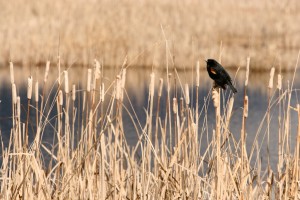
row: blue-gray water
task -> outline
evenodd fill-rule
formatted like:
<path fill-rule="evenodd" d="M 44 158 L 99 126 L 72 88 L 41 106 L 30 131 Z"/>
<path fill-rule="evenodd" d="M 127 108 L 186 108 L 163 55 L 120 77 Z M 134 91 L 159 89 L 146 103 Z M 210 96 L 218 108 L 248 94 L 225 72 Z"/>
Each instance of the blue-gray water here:
<path fill-rule="evenodd" d="M 258 137 L 258 141 L 261 146 L 261 158 L 264 167 L 266 164 L 267 146 L 266 139 L 267 120 L 264 116 L 268 107 L 268 89 L 269 73 L 250 73 L 249 87 L 247 89 L 247 94 L 249 97 L 249 113 L 246 123 L 247 141 L 247 149 L 249 154 L 257 132 L 259 132 Z M 151 71 L 139 69 L 128 69 L 126 79 L 126 90 L 129 100 L 125 94 L 125 105 L 128 109 L 135 122 L 139 121 L 143 127 L 145 125 L 146 117 L 145 109 L 147 108 L 148 92 L 149 78 Z M 201 76 L 199 92 L 199 114 L 203 108 L 206 98 L 207 112 L 207 118 L 208 130 L 202 130 L 205 126 L 205 114 L 203 111 L 199 116 L 199 138 L 202 133 L 201 152 L 205 150 L 207 146 L 207 141 L 211 141 L 212 131 L 215 126 L 215 114 L 212 102 L 209 93 L 211 89 L 212 83 L 205 71 L 201 71 L 200 78 Z M 9 72 L 5 71 L 6 74 L 0 87 L 0 122 L 1 134 L 4 146 L 7 147 L 10 136 L 10 132 L 12 125 L 11 85 L 9 81 Z M 242 120 L 244 89 L 244 72 L 238 72 L 235 79 L 238 91 L 234 98 L 233 112 L 229 129 L 236 141 L 239 141 L 242 124 Z M 278 98 L 278 91 L 275 89 L 277 84 L 277 74 L 275 74 L 274 83 L 274 88 L 270 93 L 272 97 L 271 102 L 275 103 L 271 109 L 270 138 L 270 149 L 271 165 L 275 170 L 278 156 L 278 104 L 276 104 L 276 98 Z M 178 72 L 178 77 L 176 73 L 177 94 L 178 100 L 182 95 L 182 90 L 180 85 L 187 83 L 190 85 L 191 107 L 195 108 L 196 97 L 195 99 L 196 90 L 194 86 L 194 73 L 189 72 Z M 126 140 L 130 146 L 135 146 L 137 139 L 137 134 L 132 121 L 127 112 L 123 109 L 123 121 Z M 18 93 L 21 97 L 22 111 L 22 122 L 25 122 L 27 108 L 26 87 L 27 76 L 30 72 L 25 72 L 25 76 L 20 78 L 16 81 Z M 70 69 L 70 81 L 80 86 L 78 93 L 79 98 L 85 88 L 86 78 L 86 68 L 80 68 L 78 69 Z M 297 124 L 297 113 L 291 110 L 291 127 L 290 131 L 291 147 L 293 153 L 296 142 Z M 49 124 L 44 132 L 42 140 L 46 146 L 50 146 L 53 142 L 54 130 Z M 35 110 L 31 107 L 31 122 L 29 126 L 29 140 L 32 141 L 33 137 L 32 133 L 36 131 L 35 122 Z M 166 108 L 166 87 L 164 87 L 160 110 L 160 117 L 164 120 Z M 117 70 L 110 70 L 105 75 L 105 84 L 107 88 L 115 77 Z M 289 81 L 292 82 L 293 73 L 283 74 L 283 86 L 285 90 Z M 163 78 L 166 86 L 166 72 L 156 72 L 156 86 L 158 86 L 159 78 Z M 292 93 L 291 106 L 295 107 L 298 102 L 297 89 Z M 223 99 L 226 103 L 231 94 L 227 92 L 222 91 Z M 295 89 L 300 88 L 300 82 L 296 80 L 293 87 Z M 50 116 L 56 116 L 56 104 L 50 114 Z M 130 106 L 129 99 L 138 118 L 133 115 L 132 109 Z M 172 86 L 174 82 L 174 72 L 170 78 Z M 40 87 L 42 85 L 43 75 L 39 76 Z M 53 82 L 46 86 L 50 92 Z M 175 96 L 174 88 L 172 88 L 171 99 Z M 50 96 L 51 102 L 55 94 L 51 92 Z M 54 72 L 51 76 L 56 77 L 51 81 L 55 81 L 57 76 Z M 156 110 L 156 102 L 157 94 L 155 98 L 154 110 Z M 230 74 L 235 77 L 235 72 L 231 70 Z M 56 125 L 54 120 L 50 122 L 54 127 Z M 77 78 L 82 77 L 81 83 Z M 35 106 L 34 100 L 32 100 L 33 107 Z M 54 85 L 53 91 L 57 92 Z M 260 123 L 263 124 L 260 130 Z M 109 101 L 109 96 L 105 101 Z M 222 112 L 224 107 L 222 103 Z M 285 106 L 282 111 L 286 110 Z"/>

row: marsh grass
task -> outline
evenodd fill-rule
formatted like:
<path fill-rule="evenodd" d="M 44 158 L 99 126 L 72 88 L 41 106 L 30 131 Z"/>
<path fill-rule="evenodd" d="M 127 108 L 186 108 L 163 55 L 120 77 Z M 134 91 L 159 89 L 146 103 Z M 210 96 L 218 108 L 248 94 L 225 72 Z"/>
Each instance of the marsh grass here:
<path fill-rule="evenodd" d="M 174 74 L 166 73 L 164 77 L 157 77 L 153 71 L 150 75 L 148 104 L 145 109 L 146 121 L 143 125 L 138 118 L 126 90 L 127 61 L 125 60 L 114 80 L 109 84 L 105 84 L 102 64 L 95 60 L 92 68 L 87 69 L 87 77 L 76 77 L 87 81 L 86 88 L 80 88 L 70 82 L 68 68 L 60 74 L 54 83 L 48 83 L 49 61 L 46 66 L 41 96 L 35 88 L 35 101 L 31 100 L 33 78 L 29 76 L 27 93 L 28 105 L 27 111 L 21 110 L 20 96 L 17 95 L 12 62 L 10 63 L 12 91 L 13 124 L 8 145 L 2 143 L 2 160 L 0 185 L 1 199 L 266 199 L 270 198 L 283 199 L 298 198 L 300 134 L 300 105 L 294 106 L 290 103 L 293 87 L 283 88 L 280 75 L 278 80 L 277 89 L 273 89 L 273 79 L 269 84 L 269 102 L 265 118 L 261 123 L 270 126 L 270 112 L 276 105 L 281 109 L 277 116 L 279 125 L 278 134 L 279 140 L 278 147 L 277 169 L 271 168 L 269 161 L 266 170 L 261 168 L 261 160 L 262 154 L 261 150 L 263 143 L 257 137 L 263 133 L 259 129 L 250 151 L 246 148 L 247 138 L 246 128 L 249 109 L 247 89 L 249 77 L 250 60 L 248 57 L 247 62 L 244 92 L 244 104 L 241 119 L 242 126 L 240 139 L 236 140 L 230 130 L 231 117 L 234 104 L 234 96 L 225 97 L 219 89 L 214 89 L 208 95 L 203 105 L 198 102 L 199 96 L 198 92 L 201 79 L 198 62 L 195 68 L 195 84 L 189 85 L 182 81 L 174 69 Z M 127 113 L 133 125 L 139 141 L 134 145 L 129 147 L 126 137 L 127 133 L 124 127 L 123 113 Z M 207 116 L 207 108 L 211 96 L 214 104 L 216 124 L 212 132 L 208 132 L 207 119 L 200 125 L 199 116 Z M 298 123 L 297 138 L 291 138 L 291 129 L 290 118 L 291 112 L 298 112 Z M 43 133 L 50 124 L 54 141 L 52 146 L 43 144 Z M 27 116 L 33 110 L 37 111 L 35 120 L 30 120 L 28 116 L 24 122 L 21 118 L 21 112 L 27 112 Z M 212 135 L 211 140 L 207 140 L 207 147 L 205 151 L 200 151 L 204 133 Z M 196 102 L 191 104 L 190 97 L 194 86 L 196 90 Z M 46 95 L 46 86 L 51 87 L 50 91 L 56 91 L 54 96 Z M 28 129 L 29 123 L 37 123 L 36 130 Z M 166 100 L 166 109 L 161 109 L 161 100 Z M 32 134 L 34 139 L 28 144 L 28 134 Z M 50 117 L 50 110 L 56 110 L 56 116 Z M 290 140 L 296 140 L 296 147 L 290 146 Z M 163 92 L 167 92 L 166 99 L 161 99 Z M 124 103 L 125 98 L 130 103 L 127 108 Z M 159 88 L 155 87 L 155 82 L 159 82 Z M 43 157 L 50 157 L 47 163 Z M 172 88 L 181 92 L 171 92 Z M 60 72 L 60 60 L 57 67 Z M 72 91 L 68 90 L 71 83 Z M 267 138 L 270 133 L 268 128 Z"/>
<path fill-rule="evenodd" d="M 162 37 L 160 27 L 163 26 L 168 37 L 172 53 L 176 58 L 177 68 L 192 67 L 198 58 L 219 57 L 219 46 L 221 42 L 226 51 L 222 60 L 223 64 L 235 68 L 246 65 L 244 58 L 250 55 L 252 59 L 251 69 L 263 70 L 267 71 L 273 63 L 283 66 L 281 70 L 292 70 L 295 62 L 300 42 L 300 27 L 297 25 L 300 19 L 300 3 L 296 0 L 255 0 L 249 1 L 213 0 L 209 1 L 201 0 L 191 0 L 183 1 L 163 0 L 141 1 L 131 0 L 122 1 L 94 0 L 71 0 L 59 1 L 54 3 L 50 0 L 45 0 L 41 2 L 31 2 L 25 5 L 22 0 L 13 0 L 8 3 L 0 2 L 0 22 L 1 26 L 0 41 L 2 45 L 0 57 L 0 66 L 4 67 L 11 58 L 16 64 L 29 66 L 33 64 L 44 64 L 47 59 L 54 60 L 57 54 L 57 45 L 60 40 L 61 62 L 70 65 L 75 62 L 81 65 L 88 66 L 94 57 L 101 57 L 105 62 L 106 66 L 114 67 L 123 61 L 124 56 L 128 54 L 128 62 L 133 65 L 151 68 L 154 57 L 156 63 L 163 65 L 165 60 L 164 38 Z M 60 11 L 67 8 L 65 12 Z M 235 52 L 239 52 L 238 57 Z"/>

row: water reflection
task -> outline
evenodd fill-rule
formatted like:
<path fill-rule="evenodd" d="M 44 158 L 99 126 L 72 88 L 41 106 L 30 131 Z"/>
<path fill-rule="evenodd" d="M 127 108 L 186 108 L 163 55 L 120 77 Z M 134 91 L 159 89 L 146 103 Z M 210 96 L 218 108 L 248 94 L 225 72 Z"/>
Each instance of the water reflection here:
<path fill-rule="evenodd" d="M 266 137 L 267 122 L 265 116 L 268 106 L 268 89 L 269 73 L 250 73 L 249 85 L 247 93 L 249 97 L 249 112 L 246 124 L 247 136 L 247 148 L 249 153 L 258 132 L 258 140 L 261 146 L 261 152 L 263 167 L 266 163 L 265 156 L 267 152 Z M 136 144 L 138 139 L 136 130 L 133 123 L 139 123 L 144 126 L 146 119 L 145 109 L 148 103 L 148 92 L 151 70 L 130 68 L 127 70 L 126 83 L 125 106 L 130 112 L 123 112 L 124 127 L 128 144 L 132 146 Z M 199 133 L 202 139 L 200 152 L 206 150 L 207 146 L 207 141 L 211 140 L 213 130 L 215 126 L 215 118 L 214 109 L 210 97 L 210 91 L 212 83 L 208 76 L 206 71 L 202 70 L 200 74 L 199 103 L 199 123 L 200 129 Z M 12 123 L 11 87 L 9 77 L 9 71 L 5 69 L 1 69 L 0 78 L 1 82 L 0 89 L 0 125 L 2 137 L 5 146 L 7 146 L 9 140 Z M 239 140 L 241 131 L 243 106 L 244 84 L 245 71 L 229 71 L 237 87 L 238 93 L 234 96 L 235 101 L 229 130 L 237 141 Z M 190 85 L 191 107 L 195 107 L 195 103 L 197 100 L 195 96 L 196 90 L 194 86 L 195 80 L 195 73 L 192 71 L 178 71 L 170 70 L 169 73 L 171 88 L 171 98 L 176 96 L 178 99 L 183 96 L 183 86 L 186 82 Z M 17 87 L 18 94 L 21 98 L 22 107 L 22 115 L 23 123 L 25 120 L 26 106 L 27 102 L 26 95 L 27 76 L 33 75 L 34 81 L 36 77 L 42 87 L 45 69 L 27 70 L 20 68 L 15 68 L 15 80 Z M 278 134 L 279 126 L 278 119 L 279 105 L 275 103 L 271 110 L 270 141 L 270 151 L 272 167 L 276 167 L 278 148 Z M 73 67 L 68 69 L 70 85 L 75 84 L 79 86 L 77 104 L 80 99 L 86 87 L 87 68 Z M 164 120 L 166 109 L 166 87 L 167 75 L 166 71 L 154 70 L 156 78 L 156 86 L 158 87 L 160 77 L 164 80 L 164 90 L 161 102 L 160 113 L 161 120 Z M 49 99 L 54 99 L 57 88 L 57 79 L 58 75 L 56 67 L 50 70 L 49 82 L 50 84 L 46 85 L 46 94 L 50 93 Z M 109 69 L 104 71 L 102 75 L 106 89 L 110 87 L 116 76 L 119 72 L 119 69 Z M 51 145 L 53 140 L 55 121 L 51 121 L 44 131 L 43 142 L 46 145 Z M 291 112 L 291 130 L 290 134 L 292 151 L 294 149 L 297 127 L 297 112 Z M 293 72 L 283 74 L 283 87 L 285 88 L 290 84 L 293 77 Z M 227 91 L 222 91 L 222 113 L 228 99 L 232 94 Z M 34 121 L 35 113 L 34 109 L 31 110 L 31 121 L 30 128 L 32 133 L 36 129 Z M 278 97 L 278 91 L 274 89 L 270 92 L 271 98 L 271 102 L 275 102 Z M 294 106 L 298 103 L 297 92 L 292 93 L 291 105 Z M 295 79 L 294 88 L 300 88 L 300 80 Z M 50 118 L 56 115 L 56 106 L 51 111 Z M 108 90 L 108 97 L 112 95 L 113 89 Z M 51 107 L 49 102 L 45 108 L 49 110 Z M 277 80 L 277 72 L 274 79 L 275 85 Z M 33 134 L 29 134 L 31 142 L 33 138 Z M 205 107 L 208 113 L 203 112 Z M 154 110 L 157 110 L 155 103 Z"/>

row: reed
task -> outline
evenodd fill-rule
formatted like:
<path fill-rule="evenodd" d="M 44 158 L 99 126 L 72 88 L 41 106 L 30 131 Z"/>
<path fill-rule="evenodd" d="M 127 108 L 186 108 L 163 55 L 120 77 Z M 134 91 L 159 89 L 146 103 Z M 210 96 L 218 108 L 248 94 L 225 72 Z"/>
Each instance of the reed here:
<path fill-rule="evenodd" d="M 251 93 L 247 93 L 247 86 L 251 83 L 249 77 L 250 59 L 247 58 L 243 103 L 243 111 L 240 116 L 242 126 L 240 138 L 234 138 L 230 127 L 232 114 L 237 115 L 234 95 L 225 96 L 217 87 L 208 93 L 203 104 L 198 103 L 198 98 L 202 98 L 198 92 L 201 82 L 198 62 L 195 75 L 196 103 L 192 99 L 191 88 L 195 85 L 183 84 L 175 69 L 173 74 L 176 79 L 173 83 L 169 73 L 163 78 L 157 79 L 154 71 L 149 74 L 150 79 L 147 106 L 144 110 L 146 118 L 145 124 L 136 115 L 136 111 L 126 90 L 126 80 L 130 73 L 125 63 L 110 84 L 103 76 L 104 71 L 96 60 L 94 69 L 88 69 L 88 77 L 80 77 L 87 85 L 76 85 L 71 82 L 71 68 L 63 72 L 64 88 L 58 84 L 59 76 L 53 84 L 44 78 L 43 94 L 39 96 L 39 83 L 35 82 L 35 104 L 31 104 L 33 76 L 28 78 L 26 120 L 22 121 L 22 97 L 18 97 L 16 83 L 12 81 L 12 125 L 10 139 L 7 145 L 2 145 L 1 160 L 0 199 L 155 199 L 272 199 L 297 198 L 299 177 L 300 123 L 300 106 L 291 104 L 292 94 L 296 89 L 285 85 L 280 74 L 277 83 L 278 98 L 273 98 L 271 91 L 276 70 L 272 69 L 268 87 L 270 91 L 266 113 L 261 126 L 267 126 L 266 136 L 273 134 L 270 128 L 273 110 L 278 105 L 280 110 L 277 114 L 279 126 L 278 135 L 279 140 L 278 145 L 278 159 L 277 168 L 273 168 L 268 160 L 267 168 L 262 167 L 260 157 L 270 154 L 262 154 L 262 148 L 270 148 L 268 139 L 265 147 L 263 141 L 257 139 L 265 133 L 259 128 L 249 153 L 247 147 L 247 127 L 251 126 L 247 121 L 251 116 L 249 104 Z M 213 131 L 208 127 L 208 106 L 212 101 L 215 111 Z M 297 114 L 298 129 L 291 131 L 291 114 Z M 45 143 L 43 136 L 48 131 L 53 135 L 53 144 Z M 137 143 L 130 146 L 127 141 L 131 133 L 137 134 Z M 46 83 L 53 86 L 54 94 L 45 90 Z M 129 120 L 133 127 L 129 133 L 124 124 Z M 34 116 L 29 115 L 31 107 L 41 114 Z M 209 140 L 201 141 L 204 133 L 212 135 Z M 28 140 L 28 136 L 35 133 L 34 140 Z M 200 149 L 204 142 L 208 145 L 205 150 Z M 49 73 L 50 62 L 46 67 L 45 74 Z M 36 125 L 36 130 L 30 129 L 32 124 Z M 292 131 L 297 131 L 296 138 L 292 135 Z M 164 95 L 167 103 L 162 105 Z M 293 147 L 291 140 L 297 141 Z M 49 112 L 55 112 L 54 116 Z"/>

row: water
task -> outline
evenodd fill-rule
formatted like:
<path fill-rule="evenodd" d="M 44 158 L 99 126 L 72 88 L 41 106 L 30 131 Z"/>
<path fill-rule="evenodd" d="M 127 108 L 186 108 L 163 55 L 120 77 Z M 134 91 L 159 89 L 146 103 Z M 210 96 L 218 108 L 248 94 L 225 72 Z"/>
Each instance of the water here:
<path fill-rule="evenodd" d="M 137 142 L 137 138 L 145 124 L 146 118 L 145 110 L 148 104 L 148 87 L 150 80 L 150 70 L 138 69 L 128 69 L 126 79 L 126 92 L 129 97 L 125 96 L 125 107 L 129 109 L 129 114 L 123 109 L 123 120 L 126 140 L 130 146 L 134 146 Z M 266 132 L 267 130 L 267 119 L 264 118 L 268 107 L 268 89 L 269 73 L 250 73 L 249 87 L 247 89 L 247 93 L 249 97 L 249 113 L 246 121 L 247 149 L 249 154 L 254 142 L 256 135 L 261 146 L 261 157 L 263 166 L 266 166 L 267 144 Z M 202 133 L 201 150 L 202 154 L 207 147 L 207 141 L 211 140 L 213 130 L 215 126 L 215 114 L 210 94 L 212 83 L 208 76 L 206 71 L 201 71 L 200 75 L 199 102 L 199 137 Z M 8 70 L 2 69 L 1 72 L 0 101 L 0 125 L 2 138 L 4 147 L 7 147 L 10 136 L 10 131 L 12 126 L 11 97 L 11 87 Z M 237 142 L 240 138 L 242 122 L 244 87 L 244 82 L 245 72 L 240 70 L 237 74 L 235 71 L 230 71 L 231 76 L 234 77 L 238 92 L 234 97 L 235 101 L 229 130 Z M 278 97 L 278 91 L 274 89 L 270 92 L 271 98 L 271 102 L 275 103 L 271 108 L 270 135 L 270 155 L 271 165 L 275 170 L 278 156 L 278 132 L 279 128 L 278 117 L 279 108 L 275 101 Z M 22 123 L 26 120 L 27 101 L 26 96 L 26 87 L 27 76 L 33 74 L 34 80 L 37 76 L 41 87 L 43 80 L 43 69 L 36 70 L 36 72 L 32 73 L 21 68 L 15 68 L 15 77 L 18 93 L 21 97 L 22 111 Z M 191 71 L 181 71 L 177 73 L 171 70 L 170 82 L 173 86 L 176 77 L 177 90 L 176 94 L 174 87 L 171 88 L 171 97 L 177 96 L 179 98 L 183 96 L 182 88 L 185 83 L 190 85 L 191 107 L 195 107 L 196 97 L 195 98 L 196 88 L 193 86 L 195 74 Z M 79 67 L 69 68 L 69 78 L 70 82 L 80 86 L 79 94 L 82 95 L 86 85 L 86 73 L 87 69 Z M 166 72 L 162 71 L 156 70 L 156 86 L 158 86 L 159 78 L 163 78 L 164 82 L 163 94 L 161 102 L 160 112 L 160 116 L 163 121 L 165 116 L 166 106 Z M 291 125 L 290 136 L 292 153 L 294 150 L 297 131 L 297 112 L 291 111 Z M 53 136 L 54 128 L 49 125 L 55 125 L 55 121 L 51 121 L 44 131 L 43 142 L 46 146 L 50 146 L 53 142 Z M 56 70 L 52 68 L 49 81 L 51 84 L 47 85 L 47 93 L 51 93 L 50 99 L 54 98 L 55 93 L 50 91 L 56 91 L 56 87 L 52 84 L 58 78 Z M 110 86 L 119 70 L 104 70 L 104 82 L 106 87 Z M 36 131 L 35 120 L 35 110 L 31 108 L 31 122 L 29 126 L 29 141 L 33 140 L 32 132 Z M 289 83 L 290 84 L 293 77 L 293 73 L 285 73 L 283 76 L 283 85 L 285 89 Z M 222 91 L 222 107 L 221 112 L 224 111 L 225 104 L 230 96 L 229 92 Z M 295 107 L 298 102 L 298 92 L 297 90 L 292 93 L 291 106 Z M 50 118 L 56 115 L 56 104 L 50 114 Z M 296 80 L 294 83 L 294 88 L 300 88 L 300 81 Z M 205 112 L 201 112 L 207 105 L 207 130 L 206 123 Z M 137 124 L 139 133 L 137 133 L 133 123 Z M 276 87 L 277 74 L 275 74 L 274 84 Z M 156 102 L 153 109 L 156 110 Z M 139 127 L 138 122 L 143 126 Z M 35 105 L 33 100 L 30 102 Z M 157 98 L 155 94 L 155 103 Z M 47 110 L 50 107 L 48 103 Z M 136 116 L 132 113 L 136 112 Z"/>

